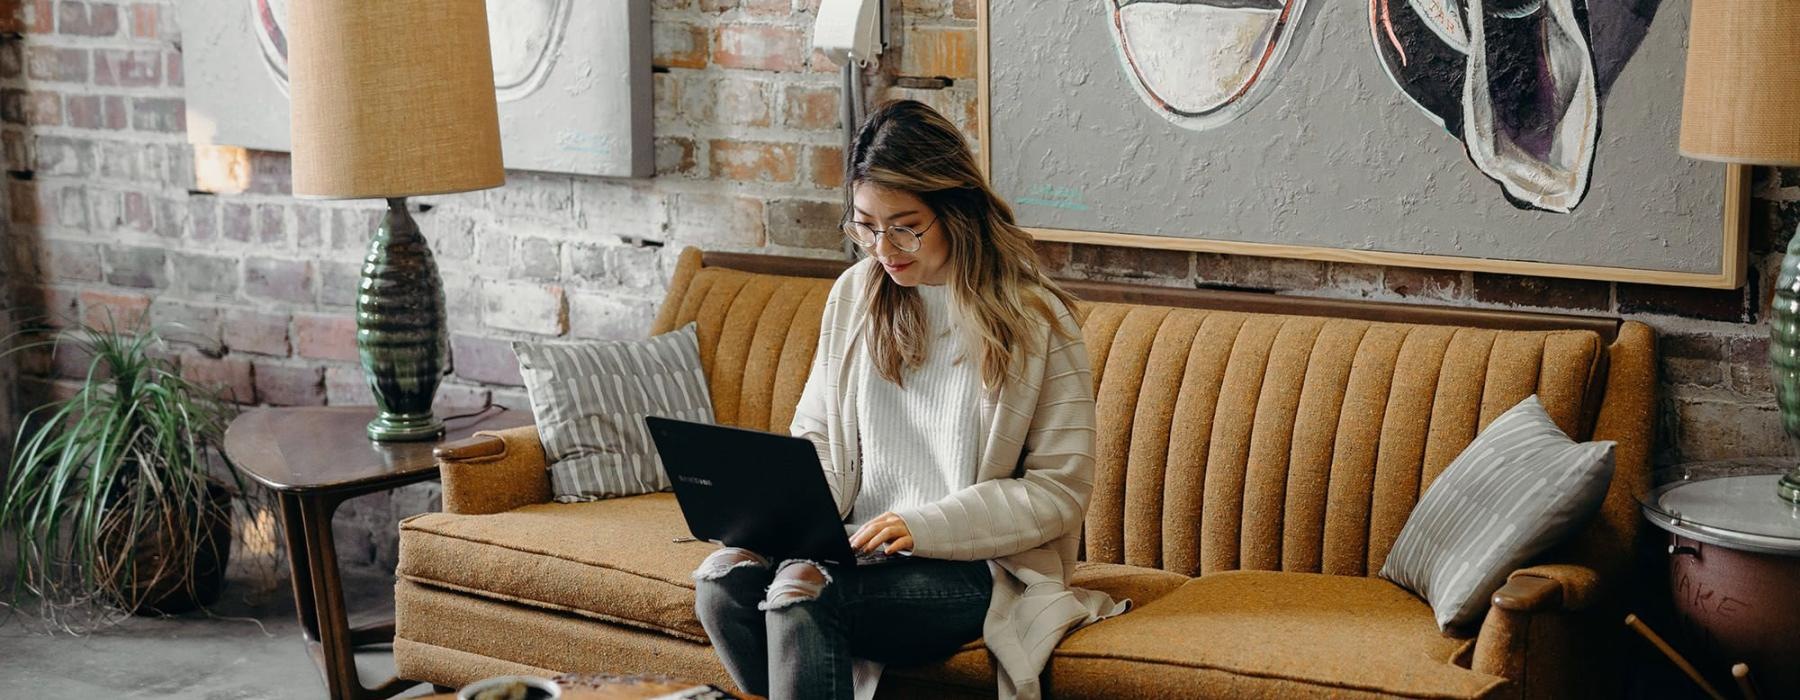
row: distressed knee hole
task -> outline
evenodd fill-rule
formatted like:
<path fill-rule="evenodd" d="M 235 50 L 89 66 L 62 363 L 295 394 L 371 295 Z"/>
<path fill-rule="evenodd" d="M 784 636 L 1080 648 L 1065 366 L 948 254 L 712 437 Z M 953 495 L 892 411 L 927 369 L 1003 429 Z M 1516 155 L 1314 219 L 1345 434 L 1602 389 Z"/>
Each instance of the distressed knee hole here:
<path fill-rule="evenodd" d="M 768 567 L 768 561 L 760 555 L 748 550 L 732 547 L 727 547 L 717 550 L 709 555 L 691 575 L 697 581 L 710 581 L 719 579 L 735 570 L 750 567 Z"/>
<path fill-rule="evenodd" d="M 804 560 L 789 560 L 781 564 L 773 581 L 767 590 L 766 598 L 758 607 L 764 611 L 781 609 L 798 603 L 817 600 L 831 581 L 829 573 L 816 563 Z"/>

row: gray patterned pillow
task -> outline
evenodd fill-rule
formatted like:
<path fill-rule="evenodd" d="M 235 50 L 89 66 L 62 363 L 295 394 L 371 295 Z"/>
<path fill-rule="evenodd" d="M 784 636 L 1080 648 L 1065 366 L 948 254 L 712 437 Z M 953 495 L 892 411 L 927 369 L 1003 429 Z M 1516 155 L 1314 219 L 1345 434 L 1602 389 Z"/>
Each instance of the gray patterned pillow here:
<path fill-rule="evenodd" d="M 1490 605 L 1490 599 L 1511 573 L 1576 531 L 1602 505 L 1614 468 L 1613 441 L 1576 443 L 1557 427 L 1534 394 L 1492 421 L 1428 488 L 1412 512 L 1380 571 L 1380 576 L 1420 595 L 1432 606 L 1440 629 L 1467 625 L 1480 619 Z"/>
<path fill-rule="evenodd" d="M 548 462 L 553 494 L 558 502 L 579 502 L 666 490 L 671 486 L 642 419 L 647 414 L 709 423 L 714 421 L 707 382 L 701 366 L 695 325 L 691 323 L 672 332 L 637 341 L 607 341 L 579 344 L 514 342 L 514 346 Z"/>

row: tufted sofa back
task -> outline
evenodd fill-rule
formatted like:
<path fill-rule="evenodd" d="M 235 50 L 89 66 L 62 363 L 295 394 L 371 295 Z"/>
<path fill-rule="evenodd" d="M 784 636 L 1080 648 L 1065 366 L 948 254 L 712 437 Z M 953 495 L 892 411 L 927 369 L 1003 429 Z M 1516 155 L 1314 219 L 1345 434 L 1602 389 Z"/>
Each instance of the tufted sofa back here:
<path fill-rule="evenodd" d="M 1535 392 L 1558 425 L 1575 438 L 1618 440 L 1616 477 L 1602 514 L 1561 556 L 1605 571 L 1622 568 L 1636 530 L 1631 494 L 1647 485 L 1654 387 L 1653 342 L 1647 326 L 1565 317 L 1570 328 L 1556 329 L 1558 317 L 1494 319 L 1491 314 L 1439 310 L 1426 314 L 1527 330 L 1348 318 L 1344 315 L 1391 316 L 1392 305 L 1362 304 L 1334 317 L 1100 302 L 1086 304 L 1083 330 L 1096 384 L 1098 430 L 1096 483 L 1087 517 L 1084 557 L 1091 561 L 1159 568 L 1191 576 L 1237 568 L 1363 576 L 1377 572 L 1421 493 L 1490 420 Z M 723 424 L 785 432 L 809 369 L 826 294 L 841 263 L 713 254 L 709 258 L 770 271 L 757 273 L 702 263 L 699 250 L 685 250 L 652 333 L 696 323 L 716 416 Z M 1084 300 L 1118 295 L 1120 285 L 1070 284 Z"/>

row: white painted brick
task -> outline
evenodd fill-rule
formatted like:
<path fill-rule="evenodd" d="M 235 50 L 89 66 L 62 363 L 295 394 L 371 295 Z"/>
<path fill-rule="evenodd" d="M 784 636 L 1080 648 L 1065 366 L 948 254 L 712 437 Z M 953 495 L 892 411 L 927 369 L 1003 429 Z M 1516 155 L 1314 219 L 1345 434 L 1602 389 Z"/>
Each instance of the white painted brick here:
<path fill-rule="evenodd" d="M 618 340 L 633 339 L 646 337 L 656 316 L 658 300 L 601 293 L 578 293 L 569 295 L 569 315 L 570 335 L 579 338 Z"/>
<path fill-rule="evenodd" d="M 482 283 L 483 321 L 489 328 L 552 336 L 562 336 L 568 329 L 567 309 L 563 287 L 555 285 L 488 280 Z"/>
<path fill-rule="evenodd" d="M 761 201 L 755 198 L 721 194 L 683 192 L 674 198 L 671 215 L 671 238 L 679 242 L 709 249 L 748 249 L 763 246 L 766 240 Z"/>

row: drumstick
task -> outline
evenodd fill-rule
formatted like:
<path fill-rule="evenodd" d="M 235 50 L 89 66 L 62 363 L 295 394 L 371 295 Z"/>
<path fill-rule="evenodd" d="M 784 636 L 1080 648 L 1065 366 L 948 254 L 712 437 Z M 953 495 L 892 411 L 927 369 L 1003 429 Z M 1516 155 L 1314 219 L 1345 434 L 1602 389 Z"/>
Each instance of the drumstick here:
<path fill-rule="evenodd" d="M 1724 696 L 1702 677 L 1692 665 L 1646 625 L 1634 614 L 1628 614 L 1625 620 L 1626 625 L 1642 636 L 1669 659 L 1714 700 L 1725 700 Z"/>
<path fill-rule="evenodd" d="M 1737 663 L 1732 666 L 1732 674 L 1745 700 L 1757 700 L 1758 697 L 1753 684 L 1749 676 L 1749 667 L 1744 663 Z"/>

